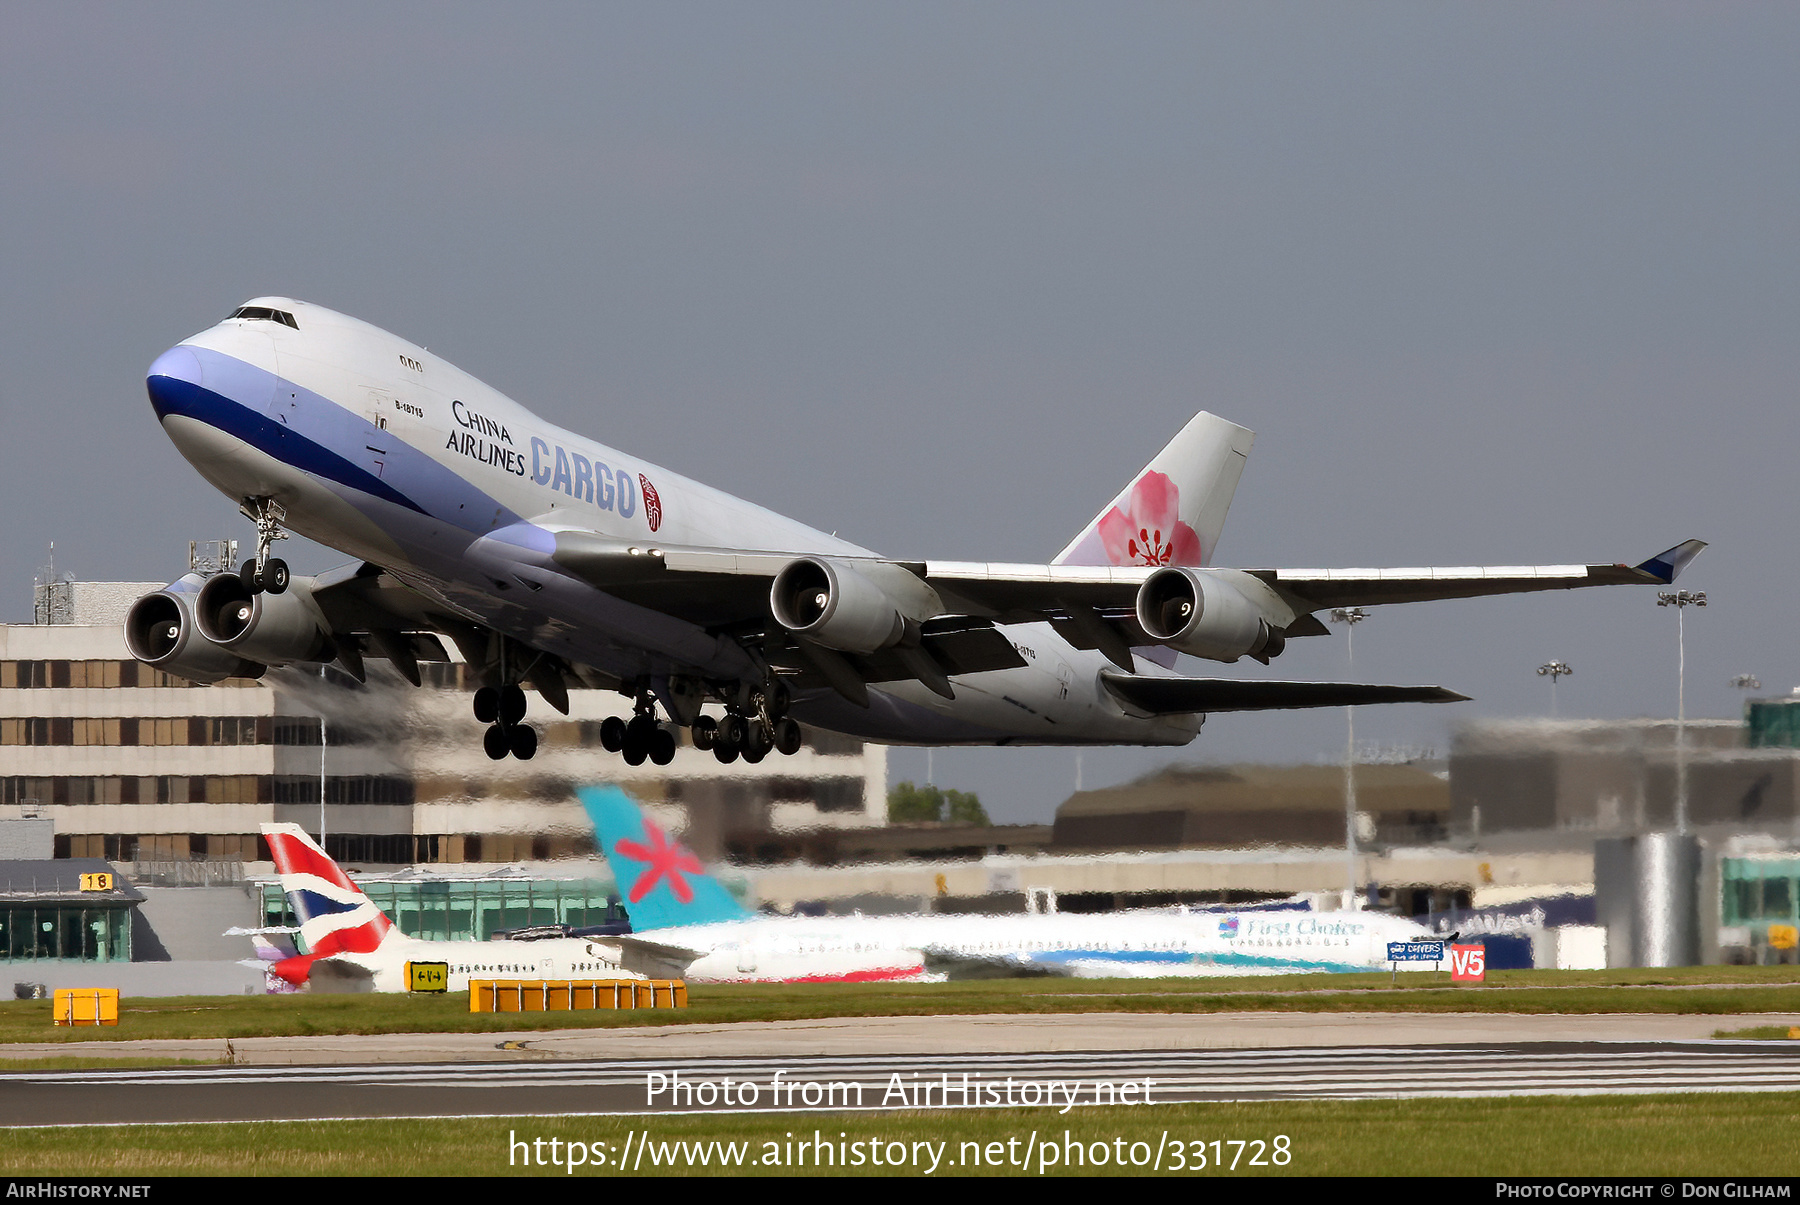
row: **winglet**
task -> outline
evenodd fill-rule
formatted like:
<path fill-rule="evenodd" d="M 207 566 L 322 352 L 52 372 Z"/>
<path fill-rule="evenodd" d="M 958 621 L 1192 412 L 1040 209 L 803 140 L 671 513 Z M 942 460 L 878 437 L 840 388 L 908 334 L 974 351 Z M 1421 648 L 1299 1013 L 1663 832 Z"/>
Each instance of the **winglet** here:
<path fill-rule="evenodd" d="M 1689 562 L 1707 546 L 1706 542 L 1699 540 L 1688 540 L 1635 566 L 1636 570 L 1648 574 L 1663 584 L 1672 583 Z"/>

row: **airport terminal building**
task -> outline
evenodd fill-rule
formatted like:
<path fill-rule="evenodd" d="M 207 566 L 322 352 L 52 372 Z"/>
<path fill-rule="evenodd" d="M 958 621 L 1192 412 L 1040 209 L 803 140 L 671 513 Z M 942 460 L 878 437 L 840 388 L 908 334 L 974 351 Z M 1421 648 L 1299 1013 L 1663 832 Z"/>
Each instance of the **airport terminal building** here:
<path fill-rule="evenodd" d="M 375 660 L 363 684 L 340 672 L 289 668 L 201 687 L 141 664 L 127 653 L 120 624 L 132 601 L 162 584 L 54 581 L 40 584 L 36 623 L 0 626 L 0 802 L 8 813 L 53 821 L 56 856 L 144 863 L 267 861 L 257 833 L 262 822 L 294 821 L 317 833 L 323 820 L 328 851 L 344 862 L 396 865 L 493 864 L 584 855 L 593 851 L 592 831 L 572 792 L 582 782 L 617 780 L 652 810 L 674 820 L 700 855 L 717 859 L 773 834 L 885 824 L 885 748 L 815 731 L 797 755 L 723 765 L 709 753 L 682 746 L 671 765 L 630 767 L 600 746 L 600 721 L 630 712 L 630 700 L 608 691 L 572 690 L 567 717 L 534 698 L 529 720 L 541 731 L 540 752 L 530 762 L 488 760 L 470 704 L 472 685 L 458 661 L 421 664 L 426 685 L 416 689 Z"/>

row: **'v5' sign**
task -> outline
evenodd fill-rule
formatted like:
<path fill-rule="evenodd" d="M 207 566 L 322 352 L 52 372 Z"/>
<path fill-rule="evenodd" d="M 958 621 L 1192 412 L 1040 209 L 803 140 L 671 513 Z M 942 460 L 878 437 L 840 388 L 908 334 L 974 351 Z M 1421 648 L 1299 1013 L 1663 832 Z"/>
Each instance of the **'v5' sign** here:
<path fill-rule="evenodd" d="M 1449 953 L 1452 982 L 1483 982 L 1485 974 L 1485 946 L 1480 944 L 1465 945 L 1452 944 Z"/>

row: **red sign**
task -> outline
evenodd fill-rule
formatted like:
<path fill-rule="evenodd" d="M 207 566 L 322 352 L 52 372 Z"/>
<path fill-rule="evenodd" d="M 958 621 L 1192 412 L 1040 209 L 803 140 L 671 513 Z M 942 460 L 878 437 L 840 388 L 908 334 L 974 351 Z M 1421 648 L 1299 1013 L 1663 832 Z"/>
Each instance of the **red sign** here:
<path fill-rule="evenodd" d="M 1485 946 L 1480 944 L 1452 944 L 1449 953 L 1452 982 L 1484 983 L 1485 971 Z"/>

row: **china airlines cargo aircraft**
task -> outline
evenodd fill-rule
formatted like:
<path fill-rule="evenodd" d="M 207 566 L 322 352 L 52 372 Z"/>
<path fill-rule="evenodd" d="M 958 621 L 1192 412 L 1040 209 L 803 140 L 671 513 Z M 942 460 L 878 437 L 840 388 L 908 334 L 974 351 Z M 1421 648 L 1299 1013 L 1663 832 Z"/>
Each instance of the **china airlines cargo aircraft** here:
<path fill-rule="evenodd" d="M 448 636 L 484 684 L 472 698 L 489 756 L 531 758 L 537 743 L 523 686 L 564 712 L 570 685 L 614 689 L 635 700 L 635 718 L 607 722 L 602 742 L 632 765 L 673 759 L 676 725 L 724 762 L 799 749 L 802 722 L 880 742 L 917 744 L 1186 745 L 1212 711 L 1461 700 L 1439 688 L 1189 677 L 1172 672 L 1176 652 L 1229 664 L 1247 656 L 1267 665 L 1294 638 L 1326 634 L 1315 612 L 1329 608 L 1621 583 L 1668 583 L 1704 545 L 1692 540 L 1637 565 L 1365 570 L 1228 569 L 1209 566 L 1253 433 L 1207 413 L 1198 414 L 1048 565 L 893 560 L 553 425 L 424 349 L 345 315 L 289 298 L 263 297 L 159 356 L 148 373 L 148 395 L 164 430 L 186 459 L 258 525 L 257 555 L 237 573 L 186 577 L 134 604 L 125 629 L 132 654 L 159 669 L 203 683 L 292 663 L 336 662 L 358 678 L 373 655 L 417 683 L 419 661 L 445 658 Z M 313 578 L 294 578 L 270 548 L 291 530 L 345 552 L 357 563 Z"/>
<path fill-rule="evenodd" d="M 1408 919 L 1374 912 L 1320 912 L 1253 908 L 1228 911 L 1165 909 L 1088 914 L 783 917 L 752 914 L 735 901 L 690 852 L 668 835 L 615 785 L 578 790 L 623 898 L 634 932 L 621 943 L 641 942 L 692 982 L 902 981 L 1037 976 L 1129 978 L 1197 977 L 1387 970 L 1387 942 L 1445 939 Z M 1400 968 L 1424 970 L 1433 964 L 1406 962 Z"/>

